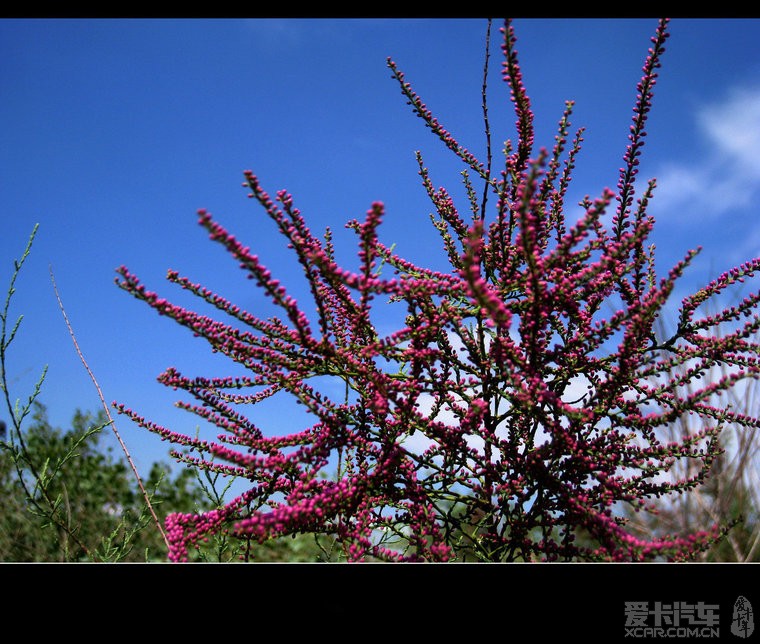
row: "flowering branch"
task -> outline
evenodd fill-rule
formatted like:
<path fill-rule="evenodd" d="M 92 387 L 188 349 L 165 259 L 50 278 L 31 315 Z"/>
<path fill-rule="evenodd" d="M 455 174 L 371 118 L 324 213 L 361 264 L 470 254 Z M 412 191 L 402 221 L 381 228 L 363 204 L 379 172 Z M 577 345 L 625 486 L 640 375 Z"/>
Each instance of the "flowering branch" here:
<path fill-rule="evenodd" d="M 407 261 L 378 239 L 385 208 L 376 201 L 362 219 L 347 224 L 358 236 L 358 269 L 352 272 L 337 265 L 329 228 L 323 239 L 314 235 L 286 191 L 271 199 L 253 173 L 246 170 L 244 186 L 285 238 L 303 271 L 313 301 L 304 308 L 254 255 L 205 211 L 199 211 L 199 224 L 221 245 L 274 304 L 279 314 L 263 320 L 170 269 L 168 280 L 214 306 L 226 319 L 216 320 L 175 305 L 146 288 L 123 266 L 116 284 L 163 315 L 177 322 L 249 372 L 248 377 L 191 378 L 170 367 L 158 380 L 188 393 L 198 402 L 179 404 L 219 428 L 216 440 L 203 440 L 153 424 L 122 404 L 117 409 L 148 430 L 200 456 L 174 450 L 175 457 L 190 466 L 248 479 L 251 488 L 221 508 L 205 514 L 172 514 L 167 520 L 170 560 L 186 560 L 200 540 L 217 531 L 262 542 L 278 536 L 311 533 L 333 536 L 347 560 L 433 561 L 606 560 L 692 559 L 723 537 L 729 526 L 717 524 L 692 534 L 639 538 L 629 527 L 624 509 L 648 512 L 660 496 L 689 492 L 704 481 L 721 450 L 719 434 L 728 422 L 755 429 L 760 420 L 709 404 L 717 394 L 758 375 L 757 346 L 751 338 L 760 325 L 759 292 L 714 316 L 695 317 L 699 305 L 760 269 L 760 258 L 728 272 L 681 302 L 678 327 L 670 339 L 657 339 L 654 331 L 675 285 L 699 252 L 691 251 L 661 278 L 655 273 L 654 247 L 645 245 L 655 223 L 647 211 L 656 183 L 651 180 L 634 204 L 635 184 L 653 90 L 668 34 L 666 20 L 660 20 L 645 62 L 616 193 L 606 188 L 598 199 L 584 198 L 578 221 L 566 220 L 565 198 L 582 144 L 582 128 L 569 140 L 573 103 L 566 103 L 552 150 L 534 150 L 533 116 L 517 55 L 515 31 L 509 20 L 502 30 L 503 75 L 516 115 L 517 144 L 506 141 L 502 171 L 492 174 L 486 90 L 487 48 L 483 87 L 487 161 L 483 164 L 440 124 L 391 59 L 387 65 L 415 114 L 466 166 L 463 176 L 471 217 L 463 218 L 449 192 L 435 185 L 418 152 L 419 174 L 436 212 L 431 217 L 452 270 L 442 273 Z M 269 436 L 240 411 L 276 394 L 289 394 L 315 420 L 311 426 L 288 436 Z M 665 428 L 687 415 L 699 417 L 702 429 L 679 443 L 660 439 Z M 728 365 L 726 376 L 681 396 L 677 392 L 716 364 Z M 392 307 L 402 308 L 405 324 L 382 337 L 377 318 Z M 695 474 L 673 480 L 663 476 L 684 460 L 697 464 Z M 720 336 L 708 332 L 723 321 L 748 319 L 733 332 Z M 319 387 L 327 379 L 341 384 L 346 396 L 335 400 Z M 614 200 L 617 204 L 610 230 L 602 223 Z M 484 184 L 480 200 L 469 173 Z"/>

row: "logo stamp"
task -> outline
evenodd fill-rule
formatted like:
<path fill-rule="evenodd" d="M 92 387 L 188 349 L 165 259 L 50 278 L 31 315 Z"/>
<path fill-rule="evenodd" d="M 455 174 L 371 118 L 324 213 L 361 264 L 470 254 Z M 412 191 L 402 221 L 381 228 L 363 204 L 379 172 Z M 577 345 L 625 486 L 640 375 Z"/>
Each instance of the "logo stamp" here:
<path fill-rule="evenodd" d="M 754 632 L 754 622 L 753 609 L 749 601 L 744 596 L 739 596 L 734 604 L 731 625 L 731 633 L 738 637 L 746 639 Z"/>

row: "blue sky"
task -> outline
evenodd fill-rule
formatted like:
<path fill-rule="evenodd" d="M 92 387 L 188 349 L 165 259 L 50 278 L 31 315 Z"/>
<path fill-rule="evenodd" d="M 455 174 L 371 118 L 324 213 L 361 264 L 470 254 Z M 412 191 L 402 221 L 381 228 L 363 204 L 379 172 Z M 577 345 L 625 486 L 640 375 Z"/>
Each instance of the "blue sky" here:
<path fill-rule="evenodd" d="M 216 290 L 255 313 L 262 310 L 261 298 L 234 263 L 196 224 L 196 209 L 205 208 L 256 251 L 288 288 L 302 289 L 297 269 L 272 225 L 241 188 L 242 172 L 251 168 L 271 194 L 286 188 L 316 232 L 332 226 L 342 258 L 353 260 L 356 242 L 342 227 L 347 220 L 362 216 L 375 199 L 385 202 L 387 213 L 380 237 L 416 262 L 439 262 L 441 255 L 427 217 L 431 207 L 418 179 L 414 151 L 421 150 L 435 183 L 456 190 L 461 169 L 406 105 L 384 62 L 390 55 L 444 126 L 477 155 L 484 150 L 480 92 L 486 22 L 478 19 L 46 20 L 0 20 L 0 193 L 3 227 L 0 237 L 0 283 L 3 293 L 34 224 L 40 225 L 32 253 L 17 284 L 11 315 L 25 318 L 7 358 L 12 397 L 26 398 L 45 364 L 50 368 L 41 395 L 54 425 L 66 426 L 75 408 L 97 410 L 100 401 L 77 356 L 57 305 L 47 269 L 51 266 L 79 343 L 108 400 L 123 402 L 145 416 L 178 431 L 194 432 L 195 418 L 172 407 L 178 395 L 155 381 L 156 376 L 171 365 L 190 375 L 227 375 L 227 365 L 209 352 L 205 344 L 114 286 L 115 268 L 124 263 L 149 287 L 180 303 L 195 304 L 164 280 L 169 267 Z M 652 209 L 659 221 L 654 235 L 663 271 L 698 244 L 705 249 L 682 284 L 689 291 L 760 252 L 757 199 L 760 194 L 760 20 L 675 19 L 656 90 L 640 178 L 659 178 Z M 516 27 L 524 80 L 536 114 L 536 145 L 550 147 L 565 99 L 577 101 L 572 125 L 587 128 L 569 203 L 616 185 L 641 68 L 657 22 L 653 19 L 517 20 Z M 496 142 L 513 137 L 514 116 L 500 73 L 498 22 L 493 31 L 489 113 Z M 140 467 L 166 458 L 168 445 L 116 415 L 117 426 Z M 303 428 L 290 410 L 272 407 L 260 411 L 261 424 L 273 434 Z"/>

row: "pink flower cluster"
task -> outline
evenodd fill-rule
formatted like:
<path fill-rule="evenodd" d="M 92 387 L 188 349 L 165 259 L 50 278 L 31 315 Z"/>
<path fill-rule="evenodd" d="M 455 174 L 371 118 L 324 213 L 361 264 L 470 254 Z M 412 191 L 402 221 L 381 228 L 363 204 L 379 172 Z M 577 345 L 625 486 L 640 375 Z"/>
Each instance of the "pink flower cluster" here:
<path fill-rule="evenodd" d="M 573 103 L 567 102 L 552 150 L 534 150 L 533 115 L 523 81 L 511 22 L 503 27 L 503 73 L 517 117 L 517 145 L 506 145 L 504 171 L 492 178 L 491 161 L 481 162 L 435 119 L 392 60 L 387 63 L 414 111 L 463 163 L 471 218 L 465 221 L 447 190 L 435 187 L 419 156 L 421 181 L 435 208 L 434 222 L 452 271 L 437 272 L 404 260 L 378 239 L 385 206 L 374 202 L 363 220 L 346 224 L 358 234 L 358 271 L 337 265 L 330 233 L 316 238 L 286 191 L 271 199 L 252 172 L 246 171 L 244 185 L 284 236 L 303 270 L 313 302 L 304 308 L 257 258 L 206 211 L 199 211 L 199 224 L 223 246 L 281 313 L 262 319 L 171 270 L 166 278 L 219 310 L 223 322 L 174 305 L 144 287 L 125 267 L 119 268 L 119 286 L 200 337 L 251 374 L 245 377 L 189 378 L 172 367 L 159 377 L 164 385 L 187 392 L 197 402 L 180 404 L 220 429 L 216 441 L 205 441 L 155 425 L 121 404 L 116 407 L 140 425 L 179 446 L 174 455 L 187 465 L 249 480 L 251 488 L 225 506 L 208 513 L 170 515 L 166 522 L 173 561 L 188 560 L 190 550 L 216 531 L 259 542 L 285 535 L 315 533 L 333 538 L 348 560 L 432 561 L 597 560 L 689 559 L 723 535 L 719 525 L 702 533 L 646 541 L 632 536 L 620 511 L 621 506 L 647 511 L 651 500 L 700 485 L 720 451 L 719 431 L 728 422 L 758 427 L 759 420 L 706 404 L 712 394 L 758 374 L 757 347 L 749 338 L 759 326 L 757 292 L 714 317 L 696 317 L 699 305 L 760 269 L 760 258 L 728 272 L 681 303 L 678 328 L 671 338 L 656 338 L 655 323 L 679 278 L 697 253 L 690 252 L 661 279 L 654 270 L 654 251 L 645 244 L 655 222 L 646 209 L 655 187 L 653 180 L 635 202 L 636 177 L 654 85 L 667 37 L 667 20 L 661 20 L 645 62 L 617 191 L 605 190 L 598 199 L 583 201 L 584 214 L 575 223 L 565 219 L 565 196 L 582 142 L 582 129 L 569 139 Z M 268 436 L 239 410 L 282 392 L 288 394 L 314 418 L 314 424 L 293 435 Z M 661 442 L 658 431 L 685 414 L 699 415 L 703 431 L 677 444 Z M 697 379 L 718 362 L 736 368 L 728 376 L 677 396 L 677 387 Z M 694 459 L 704 466 L 696 477 L 674 482 L 661 477 L 680 459 Z M 386 336 L 379 335 L 377 322 L 389 306 L 404 307 L 405 325 Z M 346 396 L 336 401 L 314 383 L 326 377 L 340 384 Z M 710 333 L 719 323 L 748 318 L 729 335 Z M 618 204 L 608 230 L 602 219 L 614 201 Z M 479 198 L 467 170 L 485 183 Z"/>

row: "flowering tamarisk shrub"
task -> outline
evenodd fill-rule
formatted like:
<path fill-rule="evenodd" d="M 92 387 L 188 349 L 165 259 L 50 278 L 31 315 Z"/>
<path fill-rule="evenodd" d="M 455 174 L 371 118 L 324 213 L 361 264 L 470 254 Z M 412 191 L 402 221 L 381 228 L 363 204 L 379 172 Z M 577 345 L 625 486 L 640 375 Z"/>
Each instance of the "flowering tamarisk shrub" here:
<path fill-rule="evenodd" d="M 655 221 L 646 211 L 656 183 L 650 180 L 636 200 L 637 167 L 645 140 L 645 127 L 668 33 L 666 20 L 661 20 L 644 63 L 618 186 L 581 203 L 583 213 L 575 223 L 566 219 L 565 196 L 582 142 L 582 130 L 569 137 L 572 102 L 567 102 L 552 149 L 535 149 L 531 104 L 522 80 L 512 22 L 503 26 L 503 74 L 516 115 L 516 143 L 506 142 L 502 167 L 492 168 L 487 108 L 483 102 L 489 158 L 482 163 L 436 120 L 391 59 L 387 64 L 413 110 L 465 165 L 464 180 L 471 213 L 465 218 L 446 189 L 435 188 L 419 154 L 420 176 L 436 211 L 431 217 L 452 270 L 441 273 L 404 260 L 377 235 L 386 209 L 374 202 L 363 220 L 347 223 L 358 237 L 358 270 L 338 266 L 330 233 L 316 237 L 286 191 L 270 198 L 253 172 L 246 172 L 244 185 L 286 239 L 301 266 L 314 303 L 298 303 L 253 253 L 202 209 L 199 222 L 279 309 L 279 315 L 264 320 L 171 270 L 167 279 L 217 308 L 224 322 L 187 310 L 146 289 L 124 266 L 119 269 L 118 286 L 188 329 L 246 370 L 246 377 L 188 377 L 172 367 L 158 378 L 164 385 L 188 392 L 196 401 L 177 403 L 220 429 L 216 440 L 208 441 L 160 427 L 116 402 L 118 410 L 179 447 L 172 454 L 187 465 L 248 479 L 251 487 L 223 507 L 204 514 L 172 514 L 166 521 L 171 560 L 186 561 L 193 546 L 220 530 L 255 542 L 298 533 L 331 534 L 348 560 L 430 561 L 597 560 L 689 559 L 716 541 L 730 526 L 707 526 L 703 532 L 642 540 L 627 530 L 620 506 L 644 512 L 661 495 L 687 492 L 702 482 L 720 451 L 718 435 L 727 422 L 755 428 L 760 420 L 707 404 L 714 395 L 758 374 L 757 345 L 748 338 L 760 327 L 757 292 L 717 315 L 699 317 L 699 305 L 760 269 L 760 258 L 727 272 L 681 302 L 677 327 L 671 338 L 657 338 L 654 325 L 679 278 L 698 252 L 691 251 L 663 277 L 654 272 L 654 247 L 646 245 Z M 291 435 L 268 435 L 245 416 L 244 408 L 286 391 L 314 417 L 314 424 Z M 686 414 L 698 417 L 702 429 L 679 443 L 661 441 L 660 430 Z M 375 321 L 390 307 L 403 307 L 405 324 L 389 335 L 380 337 Z M 662 475 L 685 458 L 700 464 L 697 475 L 675 481 Z M 724 378 L 678 393 L 717 363 L 731 367 Z M 314 384 L 327 378 L 342 384 L 347 394 L 335 400 Z M 749 318 L 721 337 L 711 332 L 719 323 Z"/>

